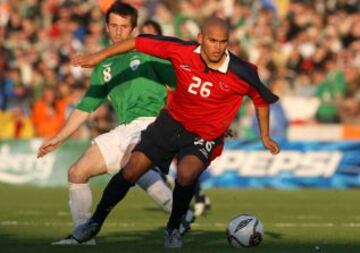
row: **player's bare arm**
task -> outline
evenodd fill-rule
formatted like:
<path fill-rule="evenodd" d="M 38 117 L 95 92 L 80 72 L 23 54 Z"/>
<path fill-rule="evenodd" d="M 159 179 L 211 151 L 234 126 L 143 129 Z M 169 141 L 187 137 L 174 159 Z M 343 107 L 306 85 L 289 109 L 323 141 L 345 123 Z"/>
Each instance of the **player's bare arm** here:
<path fill-rule="evenodd" d="M 134 49 L 135 47 L 135 39 L 131 38 L 130 38 L 115 44 L 96 53 L 84 55 L 77 55 L 73 57 L 72 56 L 71 62 L 73 66 L 77 66 L 85 68 L 91 68 L 95 66 L 100 63 L 107 58 L 112 56 L 130 51 Z"/>
<path fill-rule="evenodd" d="M 264 107 L 260 107 L 256 108 L 256 114 L 259 125 L 261 139 L 264 146 L 267 149 L 274 155 L 280 152 L 280 149 L 277 143 L 273 140 L 271 138 L 269 134 L 269 108 L 270 107 L 266 106 Z"/>
<path fill-rule="evenodd" d="M 38 150 L 37 157 L 38 158 L 40 158 L 51 152 L 56 149 L 70 136 L 79 128 L 81 124 L 85 122 L 88 118 L 90 114 L 87 112 L 76 109 L 71 113 L 71 114 L 69 118 L 62 129 L 54 136 L 44 141 L 44 142 Z"/>

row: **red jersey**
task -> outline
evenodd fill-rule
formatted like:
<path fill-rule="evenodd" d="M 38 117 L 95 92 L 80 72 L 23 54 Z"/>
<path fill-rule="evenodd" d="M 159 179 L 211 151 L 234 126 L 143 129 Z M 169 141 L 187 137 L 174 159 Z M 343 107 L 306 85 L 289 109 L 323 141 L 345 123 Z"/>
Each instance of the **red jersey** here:
<path fill-rule="evenodd" d="M 136 50 L 156 57 L 170 60 L 175 70 L 177 83 L 176 88 L 173 93 L 165 108 L 175 120 L 179 121 L 187 130 L 200 136 L 205 140 L 212 140 L 222 135 L 229 127 L 237 113 L 242 102 L 244 96 L 247 95 L 251 98 L 256 107 L 266 106 L 270 103 L 276 102 L 278 98 L 267 89 L 261 82 L 258 76 L 256 67 L 244 61 L 227 51 L 227 57 L 223 65 L 216 70 L 208 68 L 206 64 L 200 56 L 200 46 L 195 42 L 185 42 L 174 38 L 150 35 L 140 35 L 135 40 L 135 44 Z"/>

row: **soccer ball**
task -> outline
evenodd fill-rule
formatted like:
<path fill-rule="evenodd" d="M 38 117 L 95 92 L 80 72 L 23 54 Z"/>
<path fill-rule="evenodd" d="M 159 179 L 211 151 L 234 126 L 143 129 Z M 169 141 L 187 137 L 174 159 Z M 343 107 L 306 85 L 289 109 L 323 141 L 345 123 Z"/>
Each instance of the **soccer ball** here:
<path fill-rule="evenodd" d="M 257 246 L 262 240 L 264 232 L 263 231 L 263 225 L 257 217 L 250 215 L 242 214 L 235 217 L 228 223 L 226 232 L 227 234 L 228 243 L 232 246 L 237 248 L 242 247 L 248 247 Z"/>

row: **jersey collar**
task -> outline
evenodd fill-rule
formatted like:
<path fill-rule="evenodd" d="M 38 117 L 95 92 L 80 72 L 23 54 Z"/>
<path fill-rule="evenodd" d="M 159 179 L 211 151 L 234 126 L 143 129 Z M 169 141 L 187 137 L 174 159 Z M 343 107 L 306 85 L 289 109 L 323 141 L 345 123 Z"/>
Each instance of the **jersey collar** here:
<path fill-rule="evenodd" d="M 217 69 L 216 70 L 222 73 L 226 73 L 228 69 L 230 60 L 230 56 L 228 51 L 226 48 L 225 55 L 226 53 L 226 58 L 223 64 Z M 201 48 L 200 44 L 193 52 L 197 53 L 195 54 L 200 54 Z"/>

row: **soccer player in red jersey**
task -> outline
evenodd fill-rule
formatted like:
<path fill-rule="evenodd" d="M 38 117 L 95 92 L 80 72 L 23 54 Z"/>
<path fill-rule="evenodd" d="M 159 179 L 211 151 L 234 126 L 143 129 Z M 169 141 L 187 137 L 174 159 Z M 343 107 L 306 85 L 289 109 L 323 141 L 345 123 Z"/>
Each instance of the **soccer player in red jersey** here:
<path fill-rule="evenodd" d="M 230 125 L 241 105 L 244 96 L 249 96 L 254 103 L 259 123 L 261 139 L 264 146 L 273 154 L 277 154 L 280 150 L 277 143 L 269 137 L 269 104 L 275 102 L 279 99 L 267 89 L 260 81 L 256 67 L 230 53 L 227 49 L 229 38 L 229 29 L 225 21 L 215 17 L 207 19 L 202 26 L 197 42 L 185 42 L 174 38 L 148 35 L 141 35 L 134 39 L 124 41 L 95 54 L 75 57 L 71 60 L 75 66 L 90 67 L 94 66 L 105 58 L 134 49 L 161 58 L 170 60 L 176 72 L 177 85 L 171 99 L 152 125 L 142 132 L 141 140 L 135 148 L 127 165 L 110 181 L 94 214 L 88 222 L 75 229 L 73 236 L 80 241 L 86 241 L 98 233 L 104 220 L 111 210 L 126 194 L 135 181 L 154 164 L 166 172 L 171 161 L 176 154 L 178 160 L 176 184 L 173 193 L 173 206 L 165 234 L 165 248 L 180 248 L 184 244 L 178 229 L 182 217 L 186 212 L 194 193 L 194 186 L 198 177 L 214 158 L 221 154 L 224 134 Z"/>

